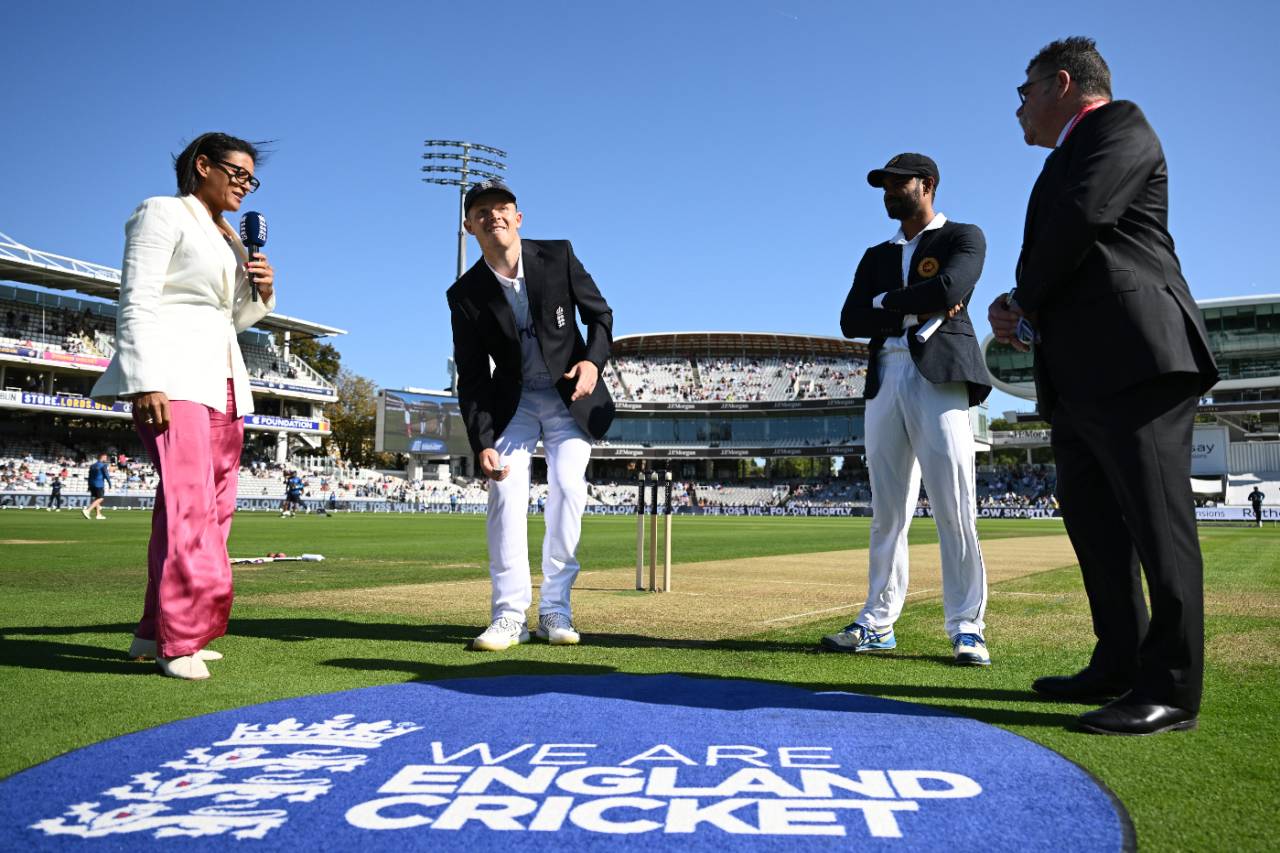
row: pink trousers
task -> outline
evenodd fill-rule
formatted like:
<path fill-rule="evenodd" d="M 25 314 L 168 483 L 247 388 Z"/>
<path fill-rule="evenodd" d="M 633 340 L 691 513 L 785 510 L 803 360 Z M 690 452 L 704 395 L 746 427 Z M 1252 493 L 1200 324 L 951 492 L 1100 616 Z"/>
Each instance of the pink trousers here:
<path fill-rule="evenodd" d="M 236 411 L 232 386 L 228 379 L 227 415 L 190 401 L 170 400 L 170 423 L 164 433 L 142 423 L 136 427 L 162 480 L 157 490 L 148 555 L 148 578 L 143 615 L 135 633 L 138 638 L 157 640 L 159 656 L 167 658 L 191 655 L 225 632 L 233 598 L 233 586 L 227 545 L 236 499 L 240 455 L 243 446 L 244 426 Z"/>

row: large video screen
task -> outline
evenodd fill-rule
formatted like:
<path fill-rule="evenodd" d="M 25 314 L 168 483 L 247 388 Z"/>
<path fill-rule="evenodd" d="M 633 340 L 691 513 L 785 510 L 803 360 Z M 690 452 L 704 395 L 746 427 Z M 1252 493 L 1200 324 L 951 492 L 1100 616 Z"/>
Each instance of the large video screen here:
<path fill-rule="evenodd" d="M 456 397 L 399 390 L 384 390 L 379 394 L 377 406 L 377 428 L 375 444 L 377 452 L 413 453 L 434 455 L 469 456 L 471 451 Z"/>

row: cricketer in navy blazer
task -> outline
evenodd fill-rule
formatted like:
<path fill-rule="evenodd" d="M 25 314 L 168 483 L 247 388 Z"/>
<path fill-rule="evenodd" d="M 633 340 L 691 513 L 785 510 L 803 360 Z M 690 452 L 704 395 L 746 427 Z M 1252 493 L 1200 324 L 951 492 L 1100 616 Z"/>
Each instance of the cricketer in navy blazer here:
<path fill-rule="evenodd" d="M 909 328 L 908 342 L 912 358 L 922 376 L 934 384 L 964 381 L 968 387 L 970 407 L 981 403 L 990 393 L 989 375 L 967 309 L 985 261 L 986 239 L 978 226 L 947 220 L 942 227 L 922 232 L 912 259 L 907 284 L 903 287 L 901 246 L 887 240 L 868 249 L 860 262 L 841 313 L 841 331 L 847 338 L 870 337 L 870 357 L 864 398 L 873 399 L 879 390 L 878 356 L 886 338 L 902 335 L 904 316 L 942 314 L 955 305 L 964 306 L 957 315 L 949 319 L 923 344 L 914 337 L 923 321 Z M 881 308 L 872 307 L 873 298 L 885 293 Z"/>
<path fill-rule="evenodd" d="M 562 377 L 577 361 L 590 360 L 602 372 L 612 346 L 612 312 L 592 279 L 573 252 L 569 241 L 522 239 L 521 245 L 532 318 L 537 330 L 537 339 L 550 376 L 557 377 L 556 388 L 567 409 L 584 431 L 596 440 L 605 436 L 616 411 L 605 382 L 601 379 L 591 394 L 572 402 L 575 382 Z M 460 408 L 474 453 L 493 447 L 517 411 L 522 389 L 522 359 L 515 318 L 495 276 L 482 258 L 447 291 L 453 328 Z M 575 312 L 580 315 L 588 330 L 585 341 L 576 321 Z"/>

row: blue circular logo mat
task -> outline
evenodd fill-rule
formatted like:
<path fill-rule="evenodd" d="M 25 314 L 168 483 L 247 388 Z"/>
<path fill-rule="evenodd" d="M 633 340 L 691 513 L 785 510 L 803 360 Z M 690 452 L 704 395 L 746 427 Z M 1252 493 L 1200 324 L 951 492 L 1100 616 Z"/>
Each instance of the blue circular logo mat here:
<path fill-rule="evenodd" d="M 1050 750 L 993 726 L 924 706 L 846 693 L 817 693 L 779 685 L 670 676 L 610 675 L 495 678 L 392 685 L 280 701 L 188 719 L 77 750 L 0 782 L 0 849 L 255 850 L 453 849 L 510 851 L 514 845 L 544 849 L 646 849 L 677 844 L 684 848 L 893 850 L 940 849 L 1111 851 L 1133 847 L 1130 823 L 1120 804 L 1084 770 Z"/>

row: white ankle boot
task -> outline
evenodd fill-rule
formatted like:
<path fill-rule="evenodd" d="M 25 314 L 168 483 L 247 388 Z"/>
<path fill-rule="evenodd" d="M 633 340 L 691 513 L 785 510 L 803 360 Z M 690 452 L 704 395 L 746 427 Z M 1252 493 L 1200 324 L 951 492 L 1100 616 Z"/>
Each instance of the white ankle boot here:
<path fill-rule="evenodd" d="M 156 663 L 165 676 L 189 680 L 201 680 L 209 678 L 210 674 L 204 662 L 194 655 L 172 658 L 156 658 Z"/>

